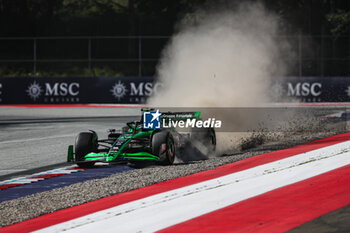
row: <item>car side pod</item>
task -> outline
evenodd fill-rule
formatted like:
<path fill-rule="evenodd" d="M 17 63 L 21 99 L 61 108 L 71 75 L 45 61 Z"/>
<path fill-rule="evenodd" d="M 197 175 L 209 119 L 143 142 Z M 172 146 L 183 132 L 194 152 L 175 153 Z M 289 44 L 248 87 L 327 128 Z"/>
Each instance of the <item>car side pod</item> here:
<path fill-rule="evenodd" d="M 67 158 L 67 162 L 73 162 L 74 154 L 73 145 L 69 145 L 68 148 Z"/>

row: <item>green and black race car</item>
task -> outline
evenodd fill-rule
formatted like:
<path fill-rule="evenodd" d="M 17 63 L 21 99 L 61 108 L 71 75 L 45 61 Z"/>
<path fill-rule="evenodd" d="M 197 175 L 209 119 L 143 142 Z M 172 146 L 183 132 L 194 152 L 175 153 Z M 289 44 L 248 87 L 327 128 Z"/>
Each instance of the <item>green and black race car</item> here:
<path fill-rule="evenodd" d="M 184 151 L 188 148 L 195 148 L 202 153 L 214 153 L 216 145 L 216 138 L 214 128 L 196 128 L 192 129 L 187 132 L 179 132 L 174 128 L 146 129 L 143 126 L 143 113 L 140 121 L 129 122 L 120 130 L 113 129 L 109 130 L 108 139 L 99 140 L 95 131 L 82 132 L 76 137 L 75 144 L 68 147 L 68 154 L 67 161 L 76 163 L 80 167 L 89 167 L 93 166 L 95 162 L 103 162 L 112 163 L 129 162 L 133 163 L 151 161 L 161 165 L 172 165 L 176 156 L 183 156 Z M 191 119 L 200 120 L 200 112 L 167 112 L 161 114 L 161 119 L 168 121 L 173 120 L 177 121 Z M 153 109 L 141 109 L 142 113 L 145 111 L 150 111 Z"/>

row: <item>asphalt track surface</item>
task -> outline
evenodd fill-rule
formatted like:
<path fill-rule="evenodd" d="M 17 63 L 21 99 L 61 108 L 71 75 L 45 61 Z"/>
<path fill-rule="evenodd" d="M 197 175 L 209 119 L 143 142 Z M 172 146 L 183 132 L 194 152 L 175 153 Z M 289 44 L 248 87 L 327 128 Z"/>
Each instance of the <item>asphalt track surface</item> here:
<path fill-rule="evenodd" d="M 0 107 L 0 161 L 0 180 L 10 177 L 10 174 L 25 174 L 38 170 L 38 168 L 47 169 L 57 166 L 62 166 L 66 161 L 67 157 L 67 146 L 74 143 L 75 138 L 78 132 L 86 131 L 90 129 L 95 131 L 100 135 L 106 137 L 108 128 L 121 128 L 126 122 L 139 119 L 139 109 L 109 108 L 59 108 L 55 109 L 51 108 L 22 108 Z"/>
<path fill-rule="evenodd" d="M 106 135 L 106 129 L 122 127 L 127 121 L 138 119 L 139 109 L 96 109 L 82 108 L 52 109 L 0 108 L 0 159 L 3 161 L 0 166 L 0 180 L 63 166 L 66 159 L 66 148 L 68 144 L 73 144 L 77 132 L 93 129 L 100 135 Z M 46 213 L 100 198 L 174 178 L 213 168 L 223 164 L 232 162 L 270 151 L 287 147 L 325 136 L 325 132 L 323 135 L 306 135 L 285 139 L 280 142 L 258 147 L 251 150 L 233 155 L 212 158 L 206 161 L 187 164 L 180 163 L 171 167 L 158 167 L 152 166 L 140 169 L 121 167 L 120 171 L 109 174 L 99 180 L 93 179 L 86 179 L 84 183 L 77 182 L 68 186 L 57 186 L 53 189 L 35 193 L 30 196 L 0 203 L 0 210 L 2 218 L 1 227 L 10 224 Z M 349 207 L 345 207 L 323 216 L 292 230 L 292 232 L 348 232 L 350 228 L 348 223 Z M 44 180 L 34 184 L 39 188 L 45 186 Z M 91 170 L 92 174 L 98 170 Z M 57 179 L 54 183 L 59 183 Z M 76 177 L 80 175 L 76 173 Z"/>

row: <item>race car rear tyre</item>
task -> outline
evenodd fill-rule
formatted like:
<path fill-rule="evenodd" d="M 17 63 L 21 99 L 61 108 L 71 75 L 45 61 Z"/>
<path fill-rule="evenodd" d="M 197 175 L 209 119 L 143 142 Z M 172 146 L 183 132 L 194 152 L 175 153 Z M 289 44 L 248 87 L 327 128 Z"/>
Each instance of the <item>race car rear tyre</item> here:
<path fill-rule="evenodd" d="M 84 162 L 83 159 L 84 156 L 89 153 L 97 150 L 97 136 L 95 132 L 80 132 L 76 138 L 75 145 L 75 160 L 78 166 L 84 168 L 91 167 L 93 166 L 95 162 Z"/>
<path fill-rule="evenodd" d="M 176 150 L 175 149 L 175 144 L 174 139 L 172 135 L 169 131 L 159 131 L 161 132 L 156 132 L 152 137 L 152 154 L 156 155 L 160 157 L 160 159 L 157 163 L 161 165 L 171 165 L 174 163 Z"/>
<path fill-rule="evenodd" d="M 215 130 L 212 128 L 194 128 L 196 129 L 192 129 L 191 136 L 191 141 L 194 142 L 199 142 L 207 148 L 207 154 L 215 153 L 216 149 L 216 137 Z"/>

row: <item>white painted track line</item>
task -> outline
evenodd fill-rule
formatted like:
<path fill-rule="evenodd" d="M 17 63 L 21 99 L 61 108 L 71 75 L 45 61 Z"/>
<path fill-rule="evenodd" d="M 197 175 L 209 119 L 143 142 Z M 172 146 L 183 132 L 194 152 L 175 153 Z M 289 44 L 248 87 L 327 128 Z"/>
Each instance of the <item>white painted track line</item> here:
<path fill-rule="evenodd" d="M 341 143 L 304 153 L 235 173 L 218 178 L 162 193 L 141 199 L 78 218 L 37 231 L 38 232 L 101 232 L 145 232 L 153 232 L 213 211 L 272 190 L 313 177 L 346 165 L 350 164 L 350 141 Z"/>

